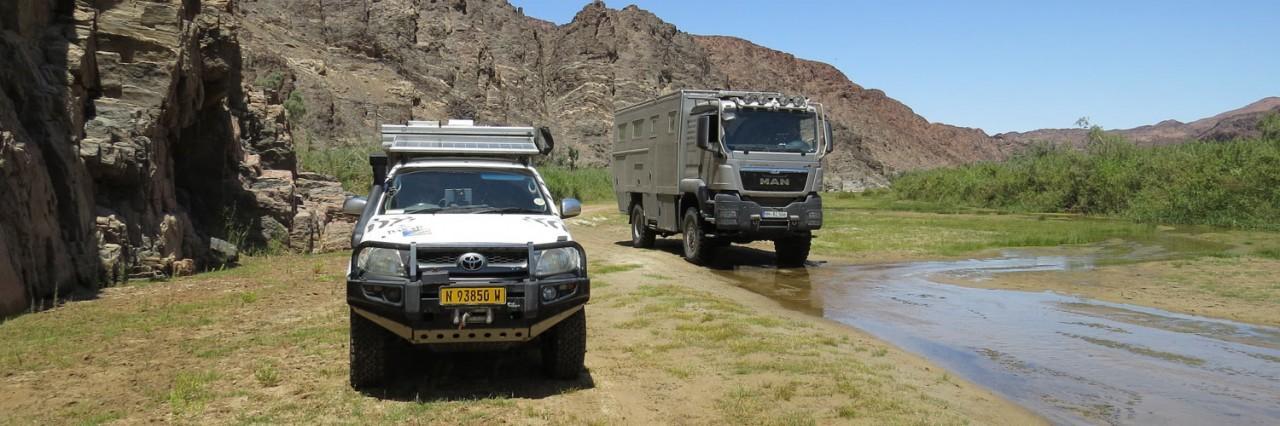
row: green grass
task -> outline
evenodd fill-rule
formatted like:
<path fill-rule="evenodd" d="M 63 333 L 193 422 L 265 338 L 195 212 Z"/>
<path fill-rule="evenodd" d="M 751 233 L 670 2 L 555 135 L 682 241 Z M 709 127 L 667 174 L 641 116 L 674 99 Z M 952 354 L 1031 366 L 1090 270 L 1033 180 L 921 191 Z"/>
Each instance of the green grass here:
<path fill-rule="evenodd" d="M 1251 254 L 1253 254 L 1259 257 L 1270 259 L 1275 259 L 1280 260 L 1280 247 L 1270 247 L 1256 250 Z"/>
<path fill-rule="evenodd" d="M 592 202 L 614 200 L 615 197 L 611 183 L 612 177 L 610 170 L 605 168 L 584 168 L 572 169 L 556 166 L 541 166 L 537 168 L 555 199 L 560 199 L 572 197 L 584 202 Z"/>
<path fill-rule="evenodd" d="M 615 264 L 611 263 L 609 264 L 592 264 L 589 271 L 593 274 L 606 274 L 629 271 L 643 267 L 643 265 L 631 263 L 627 263 Z"/>
<path fill-rule="evenodd" d="M 298 147 L 296 151 L 300 170 L 319 173 L 335 177 L 342 185 L 345 190 L 360 194 L 368 194 L 372 181 L 372 170 L 369 164 L 368 155 L 375 152 L 379 152 L 381 148 L 374 144 L 366 145 L 349 145 L 326 147 L 315 147 L 309 142 Z"/>
<path fill-rule="evenodd" d="M 904 256 L 953 256 L 989 249 L 1013 247 L 1053 246 L 1067 244 L 1086 244 L 1114 238 L 1145 238 L 1156 232 L 1154 226 L 1126 221 L 1063 215 L 1031 215 L 964 209 L 968 213 L 950 214 L 918 213 L 922 211 L 936 212 L 938 206 L 916 203 L 916 211 L 899 212 L 895 206 L 903 205 L 892 193 L 881 192 L 868 195 L 853 195 L 831 194 L 824 198 L 824 225 L 814 242 L 814 248 L 818 253 L 838 255 L 880 255 L 888 253 Z"/>
<path fill-rule="evenodd" d="M 908 173 L 894 179 L 892 186 L 896 198 L 927 206 L 963 206 L 1018 212 L 1064 212 L 1120 217 L 1146 223 L 1177 224 L 1200 224 L 1243 229 L 1280 230 L 1280 153 L 1280 136 L 1270 132 L 1264 138 L 1223 142 L 1196 142 L 1152 148 L 1140 148 L 1118 137 L 1095 131 L 1091 135 L 1088 147 L 1082 151 L 1042 144 L 1035 145 L 1004 162 L 988 162 Z M 1280 127 L 1280 119 L 1272 115 L 1261 127 Z"/>

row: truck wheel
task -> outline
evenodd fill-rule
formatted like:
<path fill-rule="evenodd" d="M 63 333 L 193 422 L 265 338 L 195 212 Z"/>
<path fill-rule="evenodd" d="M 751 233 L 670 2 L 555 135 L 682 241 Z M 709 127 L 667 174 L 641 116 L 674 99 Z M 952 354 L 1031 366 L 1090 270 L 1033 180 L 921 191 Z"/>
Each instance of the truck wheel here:
<path fill-rule="evenodd" d="M 642 248 L 653 248 L 655 240 L 655 233 L 647 227 L 642 205 L 634 204 L 631 210 L 632 236 L 632 241 L 633 247 Z"/>
<path fill-rule="evenodd" d="M 777 263 L 779 267 L 803 267 L 810 252 L 812 236 L 806 234 L 805 236 L 791 237 L 783 239 L 774 240 L 775 253 L 777 257 Z"/>
<path fill-rule="evenodd" d="M 360 390 L 383 384 L 387 375 L 388 365 L 393 357 L 392 352 L 398 348 L 395 336 L 370 320 L 356 313 L 352 310 L 350 314 L 350 383 L 353 388 Z"/>
<path fill-rule="evenodd" d="M 690 207 L 686 212 L 683 219 L 683 248 L 684 258 L 692 263 L 701 265 L 709 262 L 713 256 L 716 245 L 706 237 L 703 231 L 702 221 L 697 207 Z"/>
<path fill-rule="evenodd" d="M 542 362 L 545 374 L 552 378 L 562 380 L 568 380 L 577 379 L 584 367 L 584 360 L 586 349 L 586 326 L 585 307 L 567 318 L 543 335 Z"/>

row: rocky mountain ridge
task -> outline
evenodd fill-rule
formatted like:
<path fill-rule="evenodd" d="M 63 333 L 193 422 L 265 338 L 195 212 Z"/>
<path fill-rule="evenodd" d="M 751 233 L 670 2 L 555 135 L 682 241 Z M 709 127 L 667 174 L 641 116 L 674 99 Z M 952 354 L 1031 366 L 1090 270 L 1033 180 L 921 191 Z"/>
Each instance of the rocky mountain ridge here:
<path fill-rule="evenodd" d="M 896 171 L 1004 157 L 1013 147 L 978 130 L 931 123 L 878 90 L 861 88 L 828 64 L 804 60 L 736 38 L 688 34 L 635 5 L 613 10 L 600 1 L 587 4 L 569 23 L 560 26 L 524 15 L 522 10 L 503 1 L 454 0 L 442 1 L 384 0 L 379 2 L 283 1 L 261 0 L 242 4 L 240 14 L 248 57 L 246 69 L 256 76 L 284 73 L 314 112 L 301 123 L 308 143 L 362 145 L 372 142 L 377 123 L 418 119 L 473 118 L 483 123 L 551 125 L 561 145 L 575 148 L 589 165 L 607 164 L 613 110 L 681 88 L 724 88 L 772 90 L 805 95 L 824 103 L 832 116 L 840 146 L 828 163 L 830 190 L 883 186 L 887 175 Z"/>
<path fill-rule="evenodd" d="M 1146 125 L 1128 129 L 1107 130 L 1108 133 L 1120 135 L 1140 146 L 1155 146 L 1181 143 L 1192 140 L 1225 141 L 1259 136 L 1257 123 L 1266 114 L 1280 112 L 1280 97 L 1266 97 L 1243 107 L 1186 123 L 1170 119 L 1151 125 Z M 1023 145 L 1037 141 L 1044 141 L 1065 144 L 1070 146 L 1081 147 L 1086 144 L 1088 129 L 1039 129 L 1026 132 L 1011 132 L 994 135 L 995 139 L 1006 141 L 1015 145 Z"/>

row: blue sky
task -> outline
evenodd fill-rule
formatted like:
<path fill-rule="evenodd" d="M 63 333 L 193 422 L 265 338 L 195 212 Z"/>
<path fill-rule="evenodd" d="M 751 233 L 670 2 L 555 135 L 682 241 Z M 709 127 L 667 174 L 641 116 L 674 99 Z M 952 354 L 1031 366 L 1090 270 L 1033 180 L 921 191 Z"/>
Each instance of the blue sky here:
<path fill-rule="evenodd" d="M 1186 122 L 1242 106 L 1267 96 L 1280 96 L 1280 1 L 983 1 L 636 0 L 605 2 L 614 9 L 636 4 L 689 33 L 736 36 L 804 58 L 831 63 L 861 86 L 883 90 L 931 121 L 981 128 L 990 133 L 1051 127 L 1070 127 L 1081 115 L 1106 128 L 1127 128 L 1171 118 Z M 513 0 L 527 15 L 562 24 L 569 22 L 587 0 Z"/>

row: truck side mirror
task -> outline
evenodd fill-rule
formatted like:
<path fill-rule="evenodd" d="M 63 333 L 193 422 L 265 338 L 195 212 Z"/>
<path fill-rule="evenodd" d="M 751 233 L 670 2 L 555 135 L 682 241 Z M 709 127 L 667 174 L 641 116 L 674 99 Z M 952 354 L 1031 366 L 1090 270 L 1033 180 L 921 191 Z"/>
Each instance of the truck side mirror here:
<path fill-rule="evenodd" d="M 343 214 L 358 216 L 362 215 L 367 204 L 367 199 L 363 197 L 350 197 L 345 200 L 342 209 Z"/>
<path fill-rule="evenodd" d="M 580 201 L 574 198 L 566 198 L 561 200 L 560 209 L 560 214 L 561 218 L 568 218 L 575 217 L 581 214 L 581 205 Z"/>
<path fill-rule="evenodd" d="M 830 154 L 833 150 L 834 144 L 833 134 L 832 129 L 830 123 L 824 120 L 824 127 L 826 143 L 825 152 L 826 154 Z"/>
<path fill-rule="evenodd" d="M 714 133 L 715 129 L 711 128 L 714 124 L 712 120 L 713 116 L 709 115 L 703 115 L 698 118 L 696 140 L 698 148 L 705 150 L 712 151 L 714 146 L 711 140 L 716 139 Z"/>

